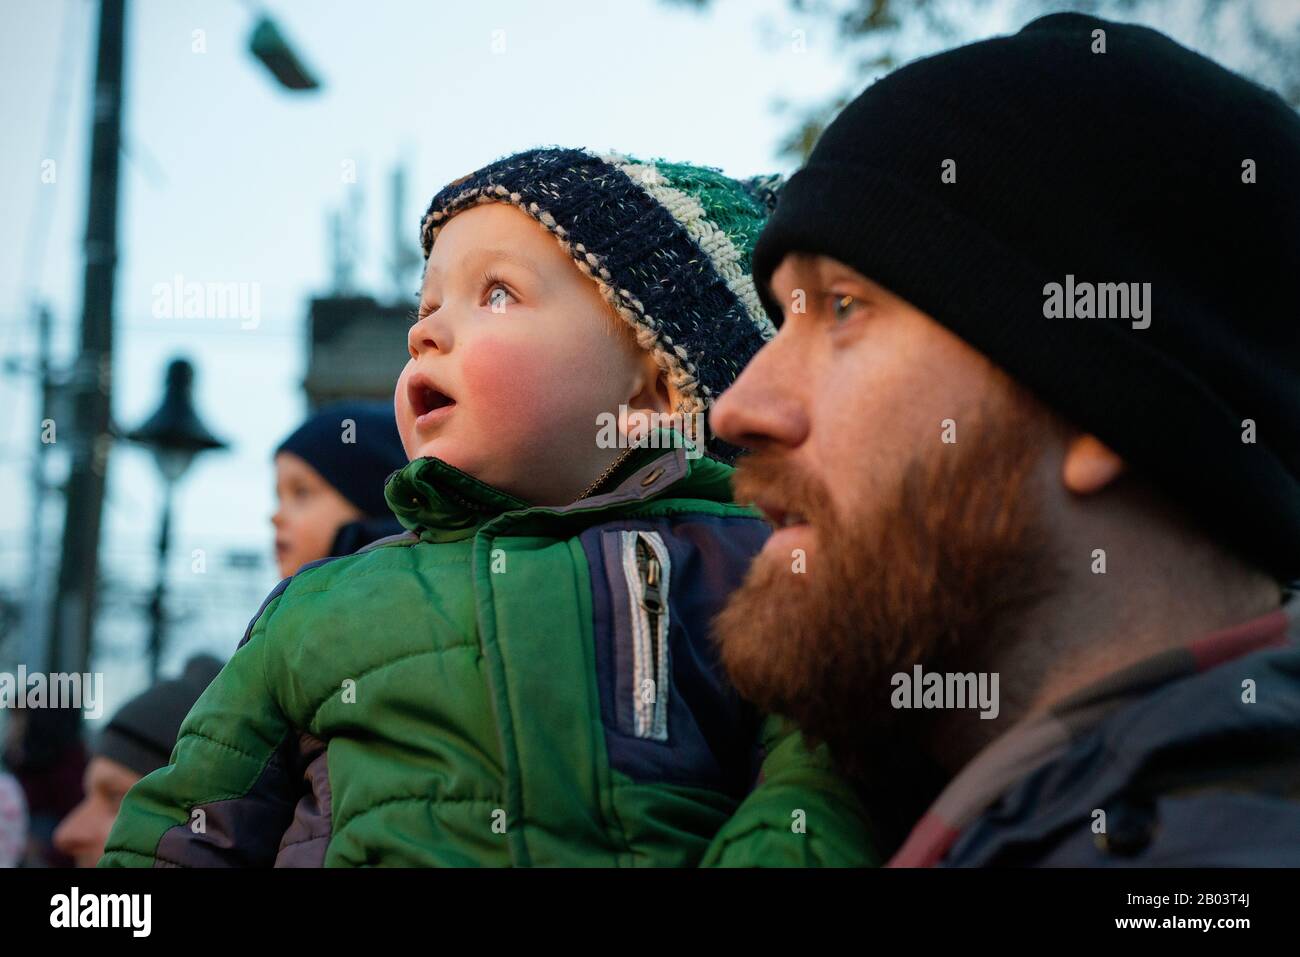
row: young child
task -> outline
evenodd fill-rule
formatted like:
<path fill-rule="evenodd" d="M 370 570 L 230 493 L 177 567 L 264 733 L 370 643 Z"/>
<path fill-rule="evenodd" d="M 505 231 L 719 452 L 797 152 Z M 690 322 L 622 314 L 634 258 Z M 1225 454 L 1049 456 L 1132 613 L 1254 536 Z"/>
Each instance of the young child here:
<path fill-rule="evenodd" d="M 512 155 L 455 182 L 435 196 L 421 227 L 427 269 L 394 404 L 409 463 L 388 480 L 386 499 L 408 533 L 309 568 L 280 584 L 259 611 L 234 657 L 187 717 L 170 764 L 131 790 L 107 844 L 105 865 L 637 865 L 866 863 L 853 855 L 866 844 L 856 799 L 794 731 L 754 713 L 724 682 L 708 626 L 769 532 L 755 512 L 731 503 L 726 447 L 611 447 L 597 438 L 602 417 L 617 415 L 624 428 L 652 413 L 702 414 L 771 333 L 748 276 L 751 248 L 771 204 L 767 183 L 740 183 L 709 169 L 553 148 Z"/>
<path fill-rule="evenodd" d="M 291 576 L 308 563 L 325 557 L 346 555 L 373 541 L 402 531 L 386 504 L 383 493 L 386 479 L 407 462 L 391 405 L 382 402 L 340 401 L 320 407 L 275 449 L 277 509 L 271 520 L 275 530 L 275 556 L 282 578 Z"/>

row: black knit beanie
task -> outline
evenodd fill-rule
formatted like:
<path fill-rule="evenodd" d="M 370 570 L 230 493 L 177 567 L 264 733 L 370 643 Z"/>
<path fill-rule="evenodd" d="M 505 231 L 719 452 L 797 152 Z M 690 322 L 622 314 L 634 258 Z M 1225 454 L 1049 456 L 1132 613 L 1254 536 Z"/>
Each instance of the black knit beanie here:
<path fill-rule="evenodd" d="M 792 177 L 756 247 L 753 276 L 771 316 L 782 321 L 767 285 L 787 252 L 825 253 L 879 283 L 947 326 L 1079 427 L 1095 434 L 1221 539 L 1281 578 L 1300 574 L 1300 319 L 1296 295 L 1300 260 L 1300 119 L 1280 98 L 1150 29 L 1073 14 L 1039 18 L 1014 35 L 980 42 L 909 64 L 866 89 L 824 132 L 805 167 Z M 1145 318 L 1124 312 L 1116 287 L 1100 295 L 1103 283 L 1150 284 Z M 1110 318 L 1096 317 L 1108 297 Z"/>
<path fill-rule="evenodd" d="M 303 459 L 352 504 L 368 517 L 388 517 L 390 513 L 382 491 L 389 474 L 407 464 L 392 404 L 383 402 L 343 401 L 325 405 L 315 412 L 276 449 L 276 453 L 289 452 Z"/>
<path fill-rule="evenodd" d="M 100 735 L 94 749 L 95 755 L 107 758 L 125 766 L 143 776 L 168 764 L 183 721 L 203 692 L 221 670 L 222 662 L 212 655 L 199 655 L 190 659 L 179 678 L 160 682 L 129 701 L 118 710 Z"/>

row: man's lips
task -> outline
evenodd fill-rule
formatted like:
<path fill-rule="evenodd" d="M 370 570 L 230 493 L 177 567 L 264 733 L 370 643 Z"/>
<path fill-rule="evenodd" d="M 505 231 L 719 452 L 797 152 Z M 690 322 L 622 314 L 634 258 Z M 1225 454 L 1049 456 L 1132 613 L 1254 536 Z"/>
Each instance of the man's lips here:
<path fill-rule="evenodd" d="M 807 518 L 800 513 L 786 508 L 778 502 L 772 499 L 761 497 L 756 497 L 753 503 L 764 515 L 767 520 L 777 531 L 789 527 L 807 525 Z"/>
<path fill-rule="evenodd" d="M 786 561 L 794 551 L 801 548 L 807 553 L 813 541 L 813 528 L 803 513 L 787 507 L 775 499 L 763 496 L 756 496 L 752 504 L 761 511 L 774 530 L 765 543 L 761 551 L 779 556 Z"/>
<path fill-rule="evenodd" d="M 423 428 L 442 420 L 455 408 L 456 400 L 438 387 L 426 373 L 417 373 L 408 380 L 407 395 L 409 406 L 415 414 L 415 427 Z"/>

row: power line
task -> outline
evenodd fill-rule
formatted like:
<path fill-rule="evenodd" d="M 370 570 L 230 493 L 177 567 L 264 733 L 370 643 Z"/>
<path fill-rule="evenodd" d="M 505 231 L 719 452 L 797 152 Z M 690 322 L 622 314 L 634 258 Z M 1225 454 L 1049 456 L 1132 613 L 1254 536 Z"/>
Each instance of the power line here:
<path fill-rule="evenodd" d="M 302 329 L 274 329 L 261 322 L 255 329 L 227 328 L 195 328 L 197 324 L 206 320 L 166 320 L 157 322 L 140 322 L 118 323 L 115 328 L 121 332 L 145 335 L 163 332 L 173 332 L 204 336 L 242 336 L 249 345 L 258 345 L 268 338 L 303 340 L 304 336 Z M 0 329 L 16 329 L 29 327 L 30 322 L 22 320 L 0 321 Z M 168 325 L 169 321 L 177 324 Z"/>
<path fill-rule="evenodd" d="M 61 156 L 67 127 L 71 117 L 71 111 L 68 107 L 70 85 L 73 73 L 72 62 L 78 37 L 72 27 L 82 19 L 76 15 L 79 4 L 70 1 L 66 5 L 62 35 L 63 42 L 47 117 L 45 158 L 52 159 Z M 42 190 L 34 210 L 23 275 L 28 278 L 34 293 L 38 292 L 43 279 L 43 270 L 50 225 L 52 221 L 56 190 Z"/>
<path fill-rule="evenodd" d="M 68 104 L 73 71 L 72 66 L 78 35 L 72 28 L 80 22 L 74 2 L 66 2 L 62 33 L 62 45 L 56 70 L 47 120 L 44 157 L 56 161 L 56 167 L 62 160 L 63 143 L 71 116 Z M 28 229 L 29 239 L 26 245 L 22 275 L 29 282 L 28 305 L 33 307 L 40 296 L 50 229 L 53 221 L 54 207 L 58 189 L 40 189 Z M 32 327 L 29 320 L 10 328 L 0 355 L 13 353 L 15 329 Z M 15 404 L 10 403 L 6 428 L 12 430 Z"/>

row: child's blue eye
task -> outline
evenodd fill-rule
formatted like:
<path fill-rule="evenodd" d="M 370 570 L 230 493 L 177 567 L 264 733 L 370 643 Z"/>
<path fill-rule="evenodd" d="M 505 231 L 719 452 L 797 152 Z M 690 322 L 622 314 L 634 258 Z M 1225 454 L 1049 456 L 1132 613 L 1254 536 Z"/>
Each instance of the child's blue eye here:
<path fill-rule="evenodd" d="M 504 311 L 507 301 L 511 297 L 509 292 L 504 286 L 497 284 L 490 289 L 488 296 L 488 305 L 496 312 Z"/>

